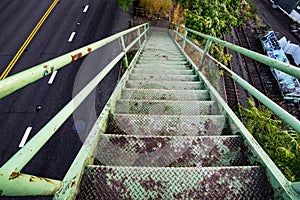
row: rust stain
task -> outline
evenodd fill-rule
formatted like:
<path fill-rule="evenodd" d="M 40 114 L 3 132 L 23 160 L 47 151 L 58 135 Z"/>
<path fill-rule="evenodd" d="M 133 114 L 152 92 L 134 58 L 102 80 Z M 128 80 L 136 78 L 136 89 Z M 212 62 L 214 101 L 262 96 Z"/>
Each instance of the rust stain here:
<path fill-rule="evenodd" d="M 76 60 L 77 59 L 77 55 L 71 55 L 72 59 L 72 62 Z"/>
<path fill-rule="evenodd" d="M 46 65 L 42 68 L 48 69 L 49 67 L 50 66 Z"/>
<path fill-rule="evenodd" d="M 255 143 L 256 146 L 260 147 L 260 146 L 257 142 L 254 137 L 250 139 L 253 141 L 251 142 Z"/>
<path fill-rule="evenodd" d="M 89 53 L 92 51 L 92 48 L 88 47 L 90 48 L 87 49 Z"/>
<path fill-rule="evenodd" d="M 72 62 L 77 60 L 77 59 L 81 58 L 83 54 L 82 53 L 81 51 L 80 53 L 74 54 L 76 55 L 71 55 L 72 59 Z"/>
<path fill-rule="evenodd" d="M 53 183 L 53 181 L 49 179 L 41 177 L 37 177 L 42 181 L 45 181 L 49 183 Z"/>
<path fill-rule="evenodd" d="M 21 176 L 21 173 L 19 172 L 12 172 L 12 173 L 9 178 L 9 180 L 12 180 L 17 178 Z"/>
<path fill-rule="evenodd" d="M 35 177 L 31 176 L 29 180 L 30 182 L 34 182 L 35 181 Z"/>
<path fill-rule="evenodd" d="M 74 180 L 71 185 L 71 187 L 74 187 L 76 183 Z"/>

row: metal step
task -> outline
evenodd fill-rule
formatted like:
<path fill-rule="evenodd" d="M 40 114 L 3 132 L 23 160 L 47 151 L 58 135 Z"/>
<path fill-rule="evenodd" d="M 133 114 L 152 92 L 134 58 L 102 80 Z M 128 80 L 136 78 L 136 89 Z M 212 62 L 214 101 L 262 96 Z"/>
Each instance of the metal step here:
<path fill-rule="evenodd" d="M 123 89 L 121 96 L 121 99 L 142 100 L 146 99 L 149 100 L 161 100 L 188 101 L 209 100 L 209 94 L 207 90 L 154 90 L 156 89 L 151 90 L 151 89 L 147 90 L 139 89 Z"/>
<path fill-rule="evenodd" d="M 144 64 L 136 64 L 135 69 L 160 69 L 177 70 L 192 70 L 190 66 L 188 65 L 168 65 L 153 63 L 148 63 Z"/>
<path fill-rule="evenodd" d="M 141 58 L 147 58 L 145 59 L 150 58 L 160 59 L 171 60 L 175 59 L 178 60 L 186 60 L 186 56 L 185 58 L 184 56 L 179 54 L 175 56 L 173 55 L 175 54 L 160 53 L 162 54 L 150 54 L 150 52 L 145 52 L 141 54 L 140 57 Z"/>
<path fill-rule="evenodd" d="M 121 114 L 138 114 L 169 115 L 215 115 L 220 114 L 217 105 L 215 101 L 173 101 L 159 100 L 161 101 L 153 100 L 118 100 L 116 104 L 116 108 L 114 113 Z"/>
<path fill-rule="evenodd" d="M 157 64 L 157 68 L 134 68 L 132 71 L 132 73 L 147 74 L 161 74 L 178 75 L 195 75 L 195 73 L 194 71 L 190 69 L 182 70 L 178 70 L 171 67 L 167 67 L 164 65 Z"/>
<path fill-rule="evenodd" d="M 102 134 L 99 140 L 96 158 L 96 163 L 99 165 L 114 166 L 132 166 L 155 167 L 198 167 L 221 166 L 239 166 L 248 164 L 246 155 L 244 154 L 245 150 L 241 136 L 182 136 L 178 137 L 170 136 L 142 136 L 112 135 Z"/>
<path fill-rule="evenodd" d="M 151 81 L 151 80 L 155 81 L 159 80 L 174 81 L 199 81 L 199 79 L 197 75 L 171 75 L 163 74 L 165 75 L 157 74 L 138 74 L 134 73 L 129 76 L 129 80 L 140 80 Z"/>
<path fill-rule="evenodd" d="M 159 57 L 168 56 L 172 56 L 176 57 L 178 56 L 182 56 L 182 52 L 178 51 L 170 51 L 162 49 L 155 49 L 157 50 L 152 51 L 154 50 L 145 51 L 145 50 L 140 54 L 143 56 L 161 56 Z"/>
<path fill-rule="evenodd" d="M 88 200 L 103 199 L 168 199 L 172 200 L 175 199 L 273 199 L 273 190 L 268 181 L 264 167 L 258 166 L 224 167 L 206 167 L 200 168 L 196 167 L 188 168 L 167 168 L 161 167 L 157 168 L 149 167 L 127 167 L 93 166 L 87 166 L 84 172 L 81 185 L 76 199 L 84 199 Z"/>
<path fill-rule="evenodd" d="M 161 57 L 157 56 L 140 56 L 139 61 L 142 62 L 142 61 L 145 62 L 149 62 L 164 61 L 169 61 L 167 62 L 172 61 L 170 62 L 179 61 L 183 61 L 187 62 L 186 59 L 186 58 L 173 57 L 169 56 L 165 56 Z"/>
<path fill-rule="evenodd" d="M 127 88 L 146 89 L 157 89 L 176 90 L 198 90 L 205 89 L 204 84 L 200 82 L 180 82 L 162 81 L 133 81 L 129 80 L 126 82 L 126 86 Z"/>
<path fill-rule="evenodd" d="M 226 125 L 226 119 L 225 115 L 149 115 L 127 114 L 111 114 L 110 117 L 109 122 L 106 133 L 111 134 L 134 135 L 150 135 L 173 136 L 193 136 L 216 135 L 229 135 L 228 128 Z"/>
<path fill-rule="evenodd" d="M 172 65 L 177 64 L 181 64 L 183 65 L 188 63 L 188 61 L 175 61 L 159 60 L 152 60 L 151 63 L 164 64 Z M 137 63 L 140 64 L 147 63 L 147 61 L 143 60 L 138 60 Z"/>

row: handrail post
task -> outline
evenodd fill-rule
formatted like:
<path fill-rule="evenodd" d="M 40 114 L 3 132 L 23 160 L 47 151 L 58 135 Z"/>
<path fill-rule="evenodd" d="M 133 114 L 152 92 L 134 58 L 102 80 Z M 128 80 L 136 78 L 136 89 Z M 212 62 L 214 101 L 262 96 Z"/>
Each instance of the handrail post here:
<path fill-rule="evenodd" d="M 146 30 L 149 29 L 149 24 L 146 24 L 144 27 L 145 37 L 145 41 L 147 38 L 147 34 Z"/>
<path fill-rule="evenodd" d="M 184 31 L 184 37 L 182 43 L 182 48 L 184 51 L 185 48 L 187 35 L 188 33 L 186 29 Z"/>
<path fill-rule="evenodd" d="M 200 68 L 202 68 L 205 60 L 206 55 L 211 45 L 212 41 L 209 39 L 207 39 L 203 54 L 202 53 L 202 57 L 200 63 Z"/>
<path fill-rule="evenodd" d="M 175 39 L 177 42 L 179 31 L 178 33 L 179 28 L 180 27 L 176 26 L 176 32 Z"/>
<path fill-rule="evenodd" d="M 124 38 L 122 35 L 120 38 L 120 43 L 122 51 L 125 53 L 124 58 L 124 63 L 126 70 L 128 67 L 128 59 L 127 55 L 126 48 L 124 40 Z"/>
<path fill-rule="evenodd" d="M 138 28 L 137 31 L 137 35 L 139 39 L 138 42 L 138 46 L 140 49 L 141 45 L 141 41 L 140 34 L 141 36 L 140 28 Z"/>

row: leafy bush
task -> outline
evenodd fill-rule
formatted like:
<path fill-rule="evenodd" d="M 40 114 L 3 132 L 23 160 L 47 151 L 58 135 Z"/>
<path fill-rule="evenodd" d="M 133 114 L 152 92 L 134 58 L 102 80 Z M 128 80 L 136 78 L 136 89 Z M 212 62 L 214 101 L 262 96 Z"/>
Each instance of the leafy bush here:
<path fill-rule="evenodd" d="M 185 18 L 184 22 L 186 27 L 214 37 L 223 38 L 222 34 L 226 34 L 231 33 L 233 27 L 243 25 L 243 21 L 250 18 L 250 14 L 253 10 L 253 4 L 249 4 L 243 0 L 172 0 L 175 2 L 181 3 L 184 8 Z M 226 64 L 229 58 L 229 57 L 224 54 L 224 47 L 216 44 L 210 48 L 210 52 L 215 58 L 222 62 Z M 202 45 L 206 41 L 200 37 L 195 35 L 191 35 L 190 37 L 198 40 Z"/>
<path fill-rule="evenodd" d="M 290 130 L 283 130 L 284 125 L 282 121 L 273 119 L 273 113 L 269 110 L 263 106 L 256 108 L 253 100 L 248 100 L 249 109 L 243 107 L 239 105 L 239 109 L 238 114 L 248 130 L 252 133 L 254 137 L 282 172 L 288 180 L 293 181 L 300 181 L 300 134 L 294 131 Z"/>
<path fill-rule="evenodd" d="M 120 6 L 122 9 L 127 10 L 128 10 L 128 6 L 133 4 L 134 0 L 117 0 L 117 2 Z"/>

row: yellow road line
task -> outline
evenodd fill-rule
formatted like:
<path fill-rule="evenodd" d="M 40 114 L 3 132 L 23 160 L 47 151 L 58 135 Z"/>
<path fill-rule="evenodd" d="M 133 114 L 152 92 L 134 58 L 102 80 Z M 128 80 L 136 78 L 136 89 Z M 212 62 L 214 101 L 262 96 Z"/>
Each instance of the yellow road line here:
<path fill-rule="evenodd" d="M 29 36 L 23 44 L 17 53 L 9 64 L 6 68 L 5 70 L 0 77 L 0 81 L 1 80 L 7 77 L 7 76 L 22 54 L 28 45 L 36 34 L 37 32 L 43 24 L 44 22 L 52 11 L 59 1 L 60 0 L 54 0 L 53 2 L 46 12 L 35 27 Z"/>

